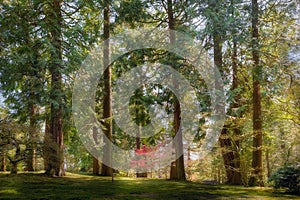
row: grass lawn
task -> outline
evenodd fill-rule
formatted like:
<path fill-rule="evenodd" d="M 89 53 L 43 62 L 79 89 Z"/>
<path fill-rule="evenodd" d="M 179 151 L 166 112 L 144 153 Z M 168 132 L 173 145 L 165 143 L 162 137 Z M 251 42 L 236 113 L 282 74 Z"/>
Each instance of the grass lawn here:
<path fill-rule="evenodd" d="M 251 188 L 222 185 L 205 185 L 193 182 L 177 182 L 164 180 L 148 179 L 136 179 L 116 177 L 113 183 L 110 177 L 99 177 L 84 175 L 72 174 L 68 173 L 66 177 L 60 178 L 51 178 L 35 173 L 12 175 L 0 173 L 0 199 L 129 199 L 180 199 L 184 200 L 193 199 L 257 199 L 267 200 L 278 199 L 300 199 L 300 196 L 288 195 L 278 191 L 275 192 L 272 188 Z"/>

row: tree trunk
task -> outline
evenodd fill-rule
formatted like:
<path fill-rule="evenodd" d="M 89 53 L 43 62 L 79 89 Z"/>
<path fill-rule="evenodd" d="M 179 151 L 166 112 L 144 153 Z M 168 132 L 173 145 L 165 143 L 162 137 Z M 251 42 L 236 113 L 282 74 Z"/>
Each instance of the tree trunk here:
<path fill-rule="evenodd" d="M 174 116 L 175 132 L 177 135 L 176 139 L 175 140 L 175 150 L 177 159 L 175 163 L 177 175 L 177 179 L 182 180 L 186 180 L 185 170 L 184 165 L 184 159 L 183 146 L 182 135 L 182 131 L 180 127 L 181 115 L 180 103 L 177 101 L 176 100 L 175 107 Z"/>
<path fill-rule="evenodd" d="M 249 181 L 249 186 L 256 186 L 254 185 L 262 186 L 264 185 L 263 181 L 262 162 L 262 128 L 261 105 L 260 84 L 261 68 L 259 60 L 260 59 L 259 52 L 259 44 L 258 39 L 259 41 L 258 26 L 258 4 L 257 0 L 252 0 L 252 54 L 254 66 L 253 67 L 253 146 L 252 163 L 253 173 Z"/>
<path fill-rule="evenodd" d="M 18 168 L 18 162 L 12 161 L 11 164 L 11 169 L 10 173 L 13 174 L 17 174 L 18 170 L 17 166 Z"/>
<path fill-rule="evenodd" d="M 1 163 L 0 167 L 0 171 L 6 172 L 6 147 L 4 144 L 2 147 Z"/>
<path fill-rule="evenodd" d="M 100 168 L 99 161 L 97 158 L 93 157 L 93 174 L 95 175 L 99 175 Z"/>
<path fill-rule="evenodd" d="M 234 167 L 235 169 L 234 160 L 234 154 L 232 150 L 232 144 L 228 134 L 228 126 L 226 125 L 225 124 L 221 132 L 221 137 L 220 135 L 219 141 L 221 148 L 222 155 L 226 173 L 227 180 L 226 183 L 228 184 L 232 184 L 234 175 Z"/>
<path fill-rule="evenodd" d="M 184 164 L 183 146 L 182 137 L 182 132 L 180 127 L 181 119 L 181 111 L 180 102 L 176 99 L 174 103 L 174 127 L 175 135 L 177 134 L 176 140 L 174 140 L 175 153 L 176 157 L 176 161 L 171 163 L 170 175 L 170 179 L 186 180 Z M 175 21 L 173 8 L 173 4 L 172 0 L 168 0 L 167 3 L 168 26 L 169 30 L 175 30 L 176 26 Z M 170 31 L 170 37 L 169 35 L 170 43 L 171 45 L 175 43 L 176 37 L 174 33 L 175 32 Z M 174 85 L 174 90 L 178 87 L 175 82 Z M 173 59 L 172 62 L 174 62 Z"/>
<path fill-rule="evenodd" d="M 109 57 L 110 49 L 109 43 L 110 31 L 109 32 L 110 25 L 110 0 L 105 0 L 104 2 L 105 4 L 103 13 L 104 17 L 104 25 L 103 29 L 104 33 L 104 45 L 103 56 L 104 60 L 103 61 L 103 66 L 108 68 L 104 71 L 104 90 L 103 113 L 103 117 L 105 121 L 104 125 L 105 129 L 104 132 L 109 141 L 105 144 L 104 149 L 103 160 L 101 170 L 101 175 L 106 176 L 112 176 L 113 172 L 112 167 L 111 169 L 112 163 L 112 143 L 111 145 L 112 137 L 112 102 L 111 79 L 111 68 L 112 67 L 108 66 L 110 61 L 109 62 L 110 56 Z"/>
<path fill-rule="evenodd" d="M 51 100 L 50 115 L 50 125 L 48 149 L 49 151 L 49 157 L 46 169 L 46 174 L 50 175 L 65 176 L 63 150 L 64 152 L 63 143 L 63 99 L 62 76 L 61 72 L 62 68 L 62 40 L 61 42 L 62 34 L 61 28 L 62 26 L 61 0 L 54 0 L 51 2 L 50 9 L 48 15 L 49 18 L 50 40 L 52 46 L 51 53 L 50 73 L 51 75 L 51 89 L 50 96 Z"/>
<path fill-rule="evenodd" d="M 266 152 L 266 156 L 267 170 L 267 177 L 270 178 L 271 174 L 270 160 L 269 153 L 269 149 L 267 149 Z"/>

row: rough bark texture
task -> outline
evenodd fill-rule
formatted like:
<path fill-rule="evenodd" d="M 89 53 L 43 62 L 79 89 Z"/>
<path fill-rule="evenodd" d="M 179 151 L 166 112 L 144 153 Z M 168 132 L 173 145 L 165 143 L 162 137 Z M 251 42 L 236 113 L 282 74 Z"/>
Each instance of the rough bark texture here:
<path fill-rule="evenodd" d="M 262 186 L 264 185 L 263 181 L 262 162 L 262 127 L 261 106 L 260 83 L 261 66 L 260 65 L 259 44 L 258 39 L 259 41 L 258 24 L 258 4 L 257 0 L 252 0 L 252 54 L 254 66 L 253 67 L 253 149 L 252 162 L 253 174 L 250 178 L 249 183 L 250 186 L 256 186 L 254 185 Z"/>
<path fill-rule="evenodd" d="M 62 35 L 61 29 L 62 23 L 61 4 L 61 0 L 53 0 L 50 4 L 50 9 L 48 15 L 49 21 L 50 37 L 50 41 L 52 46 L 51 55 L 50 71 L 51 77 L 51 89 L 50 96 L 51 100 L 50 113 L 50 122 L 49 141 L 48 145 L 49 155 L 48 162 L 46 168 L 46 174 L 50 175 L 61 176 L 65 176 L 64 166 L 63 149 L 63 132 L 62 128 L 63 124 L 63 102 L 62 98 L 63 94 L 62 83 L 62 76 L 61 72 L 62 68 L 62 43 L 61 39 Z"/>
<path fill-rule="evenodd" d="M 108 66 L 104 72 L 104 90 L 103 113 L 103 117 L 105 121 L 104 125 L 105 129 L 104 132 L 106 136 L 109 140 L 112 140 L 112 102 L 111 79 L 111 67 L 107 65 L 109 65 L 109 59 L 110 59 L 109 55 L 110 51 L 109 48 L 109 44 L 110 30 L 109 32 L 110 24 L 110 0 L 105 0 L 104 2 L 105 4 L 103 13 L 104 19 L 104 25 L 103 29 L 104 33 L 104 46 L 103 55 L 104 61 L 103 59 L 103 64 L 105 67 Z M 106 176 L 112 176 L 113 172 L 112 167 L 111 169 L 112 163 L 112 147 L 111 142 L 109 142 L 105 144 L 104 148 L 104 152 L 102 165 L 101 170 L 101 175 Z"/>
<path fill-rule="evenodd" d="M 226 182 L 227 184 L 231 184 L 233 182 L 234 172 L 235 165 L 234 164 L 234 155 L 232 149 L 232 145 L 231 140 L 228 135 L 228 128 L 225 124 L 221 132 L 221 134 L 219 140 L 220 145 L 222 150 L 221 149 L 224 164 L 225 168 L 227 181 Z"/>
<path fill-rule="evenodd" d="M 179 101 L 176 99 L 174 103 L 174 128 L 175 134 L 177 134 L 176 140 L 174 140 L 174 144 L 176 156 L 176 161 L 171 163 L 170 175 L 170 179 L 186 180 L 184 164 L 183 145 L 182 138 L 182 134 L 180 126 L 181 120 L 181 109 Z M 169 30 L 175 30 L 176 26 L 174 16 L 173 4 L 172 0 L 168 0 L 167 3 L 168 24 L 168 26 Z M 169 35 L 170 43 L 171 45 L 175 43 L 176 37 L 174 33 L 175 32 L 170 32 L 170 37 Z M 174 87 L 176 90 L 176 83 L 174 83 Z"/>

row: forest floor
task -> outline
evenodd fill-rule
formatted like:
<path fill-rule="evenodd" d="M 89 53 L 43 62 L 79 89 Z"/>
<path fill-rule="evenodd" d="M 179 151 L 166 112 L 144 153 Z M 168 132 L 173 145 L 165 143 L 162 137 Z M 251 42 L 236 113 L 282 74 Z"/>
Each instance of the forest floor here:
<path fill-rule="evenodd" d="M 151 179 L 142 179 L 115 177 L 113 183 L 110 177 L 105 177 L 74 174 L 68 173 L 66 177 L 60 178 L 52 178 L 36 173 L 21 173 L 17 175 L 10 175 L 6 173 L 0 173 L 0 199 L 87 199 L 144 199 L 168 199 L 184 200 L 195 199 L 243 199 L 247 200 L 254 199 L 264 200 L 283 199 L 300 199 L 300 196 L 289 195 L 281 191 L 275 191 L 271 188 L 259 188 L 261 187 L 250 188 L 239 186 L 217 185 L 205 185 L 194 182 L 178 182 L 165 180 Z"/>

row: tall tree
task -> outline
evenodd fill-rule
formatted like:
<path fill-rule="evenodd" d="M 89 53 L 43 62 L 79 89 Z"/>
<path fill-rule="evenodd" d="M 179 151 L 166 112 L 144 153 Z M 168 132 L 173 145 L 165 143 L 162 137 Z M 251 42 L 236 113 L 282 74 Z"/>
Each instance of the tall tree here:
<path fill-rule="evenodd" d="M 176 161 L 172 163 L 171 164 L 170 179 L 173 179 L 186 180 L 184 164 L 183 143 L 182 138 L 181 121 L 181 110 L 180 103 L 177 98 L 174 98 L 174 132 L 175 132 L 174 138 L 177 138 L 174 142 Z M 176 41 L 176 36 L 174 32 L 173 32 L 176 28 L 176 23 L 174 15 L 174 10 L 173 0 L 168 0 L 167 3 L 168 28 L 170 29 L 170 36 L 169 34 L 170 45 L 174 45 Z M 174 85 L 175 83 L 174 88 L 179 88 L 175 80 Z"/>
<path fill-rule="evenodd" d="M 252 162 L 253 174 L 249 181 L 249 185 L 257 185 L 262 186 L 264 185 L 263 181 L 262 150 L 262 124 L 261 103 L 260 84 L 261 78 L 262 68 L 260 64 L 259 41 L 259 34 L 258 30 L 259 26 L 258 22 L 259 20 L 259 8 L 257 0 L 252 0 L 252 10 L 251 14 L 252 18 L 252 50 L 253 68 L 252 72 L 253 78 L 253 149 Z"/>
<path fill-rule="evenodd" d="M 226 73 L 226 66 L 223 65 L 224 61 L 223 54 L 222 50 L 224 41 L 226 36 L 226 32 L 228 28 L 225 23 L 225 16 L 227 15 L 226 11 L 226 7 L 222 1 L 209 1 L 208 6 L 204 13 L 207 17 L 207 27 L 209 31 L 209 35 L 212 37 L 213 49 L 214 66 L 220 71 L 223 77 Z M 229 135 L 230 129 L 230 125 L 227 119 L 221 133 L 221 137 L 220 135 L 219 141 L 221 148 L 222 155 L 224 163 L 227 180 L 226 183 L 231 184 L 233 183 L 233 178 L 235 170 L 234 159 L 233 147 L 231 139 Z M 233 73 L 233 86 L 232 88 L 236 87 L 236 62 L 235 57 L 236 49 L 233 49 L 232 63 Z M 218 84 L 218 82 L 215 83 Z"/>
<path fill-rule="evenodd" d="M 28 139 L 30 144 L 27 146 L 29 153 L 26 159 L 27 170 L 32 172 L 35 168 L 35 163 L 38 131 L 39 127 L 39 109 L 42 104 L 42 99 L 43 93 L 45 68 L 41 61 L 43 45 L 42 44 L 43 39 L 42 39 L 39 2 L 25 1 L 13 1 L 0 3 L 3 10 L 0 20 L 4 22 L 1 28 L 1 32 L 3 36 L 3 56 L 1 60 L 2 65 L 1 70 L 1 87 L 4 91 L 5 101 L 9 108 L 14 110 L 15 116 L 21 122 L 30 124 Z"/>
<path fill-rule="evenodd" d="M 219 139 L 219 143 L 225 168 L 226 178 L 227 178 L 226 183 L 231 184 L 242 184 L 240 169 L 239 139 L 241 133 L 238 126 L 239 118 L 241 116 L 240 107 L 241 107 L 239 89 L 242 87 L 238 81 L 238 46 L 244 39 L 242 35 L 243 29 L 241 25 L 243 19 L 240 14 L 240 5 L 241 1 L 237 0 L 231 0 L 229 1 L 203 1 L 199 2 L 199 11 L 206 21 L 206 25 L 204 29 L 203 40 L 206 40 L 205 48 L 213 48 L 213 54 L 214 64 L 221 74 L 225 85 L 229 88 L 228 93 L 229 98 L 228 101 L 228 107 L 226 115 L 227 117 Z M 212 46 L 210 46 L 210 40 L 212 40 Z"/>
<path fill-rule="evenodd" d="M 50 61 L 49 65 L 49 69 L 51 76 L 51 82 L 50 97 L 51 101 L 50 112 L 50 122 L 49 139 L 49 143 L 47 144 L 49 152 L 49 156 L 46 170 L 46 174 L 50 175 L 63 176 L 65 175 L 64 163 L 63 150 L 64 152 L 63 141 L 63 96 L 62 73 L 62 23 L 63 21 L 61 9 L 62 0 L 53 0 L 49 3 L 49 7 L 47 11 L 48 24 L 49 30 L 49 37 L 51 48 Z"/>
<path fill-rule="evenodd" d="M 239 14 L 237 3 L 240 1 L 231 0 L 230 2 L 229 9 L 227 14 L 231 19 L 229 25 L 229 32 L 231 39 L 231 47 L 230 51 L 231 55 L 232 83 L 229 93 L 233 96 L 229 106 L 228 113 L 233 119 L 227 120 L 226 124 L 222 132 L 228 132 L 227 138 L 220 139 L 222 149 L 222 153 L 226 171 L 227 181 L 228 184 L 241 185 L 242 183 L 242 179 L 240 165 L 240 155 L 239 151 L 240 147 L 241 129 L 239 122 L 242 112 L 240 111 L 242 103 L 241 100 L 241 93 L 239 89 L 243 87 L 238 77 L 239 73 L 238 48 L 238 42 L 244 37 L 239 35 L 242 31 L 238 29 L 243 29 L 240 24 L 242 19 L 238 19 L 237 15 Z"/>
<path fill-rule="evenodd" d="M 103 54 L 103 67 L 107 67 L 104 72 L 104 95 L 103 108 L 104 128 L 104 132 L 108 140 L 112 141 L 112 100 L 111 77 L 111 67 L 109 66 L 110 60 L 109 38 L 110 36 L 110 0 L 104 0 L 104 4 L 103 17 L 104 15 L 103 32 L 104 45 Z M 113 172 L 113 169 L 111 168 L 112 164 L 112 146 L 111 142 L 107 142 L 104 148 L 103 161 L 101 169 L 101 175 L 107 176 L 111 176 Z"/>

